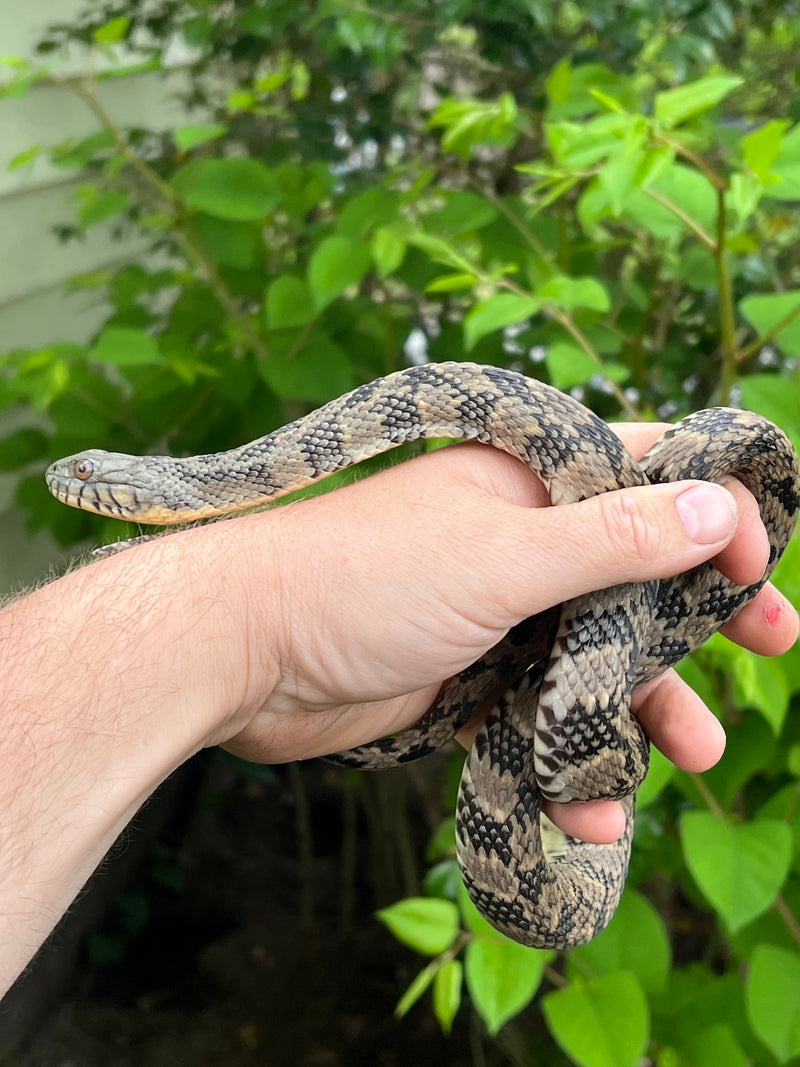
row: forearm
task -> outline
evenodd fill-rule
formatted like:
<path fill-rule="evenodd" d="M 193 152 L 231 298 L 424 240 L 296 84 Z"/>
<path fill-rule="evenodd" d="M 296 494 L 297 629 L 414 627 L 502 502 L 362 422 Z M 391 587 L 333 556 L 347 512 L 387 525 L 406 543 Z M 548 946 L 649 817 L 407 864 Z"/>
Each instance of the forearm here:
<path fill-rule="evenodd" d="M 3 695 L 3 727 L 0 737 L 0 842 L 0 990 L 7 988 L 53 926 L 115 838 L 149 794 L 176 767 L 207 741 L 224 717 L 235 712 L 237 663 L 236 576 L 227 569 L 224 591 L 218 567 L 196 543 L 204 537 L 211 552 L 225 540 L 211 529 L 151 543 L 75 572 L 6 607 L 0 614 L 0 691 Z"/>

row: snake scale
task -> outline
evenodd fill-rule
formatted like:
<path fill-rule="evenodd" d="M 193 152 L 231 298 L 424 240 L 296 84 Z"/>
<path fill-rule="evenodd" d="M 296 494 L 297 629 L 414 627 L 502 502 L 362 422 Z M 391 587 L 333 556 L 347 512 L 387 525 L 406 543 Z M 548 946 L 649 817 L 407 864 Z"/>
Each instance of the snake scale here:
<path fill-rule="evenodd" d="M 542 478 L 554 504 L 572 503 L 615 488 L 688 478 L 717 481 L 732 474 L 756 496 L 772 547 L 764 579 L 746 588 L 735 585 L 708 563 L 675 578 L 638 585 L 624 585 L 579 598 L 523 622 L 476 663 L 445 683 L 435 704 L 414 728 L 333 758 L 354 766 L 387 766 L 420 757 L 438 748 L 479 711 L 490 712 L 467 758 L 461 782 L 456 823 L 457 853 L 469 895 L 490 923 L 514 939 L 531 946 L 560 948 L 586 941 L 608 924 L 623 889 L 632 842 L 634 794 L 648 767 L 648 743 L 629 709 L 631 690 L 681 659 L 727 622 L 755 595 L 775 566 L 793 531 L 800 498 L 797 457 L 783 432 L 763 418 L 745 411 L 721 408 L 700 411 L 674 426 L 638 464 L 604 423 L 574 399 L 511 370 L 454 362 L 411 367 L 364 385 L 257 441 L 222 453 L 188 458 L 138 457 L 92 450 L 54 463 L 47 472 L 48 487 L 61 501 L 106 515 L 147 523 L 181 523 L 257 506 L 407 441 L 446 437 L 484 442 L 518 457 Z M 539 820 L 543 797 L 560 802 L 618 797 L 627 811 L 627 830 L 615 845 L 590 845 L 562 834 Z"/>

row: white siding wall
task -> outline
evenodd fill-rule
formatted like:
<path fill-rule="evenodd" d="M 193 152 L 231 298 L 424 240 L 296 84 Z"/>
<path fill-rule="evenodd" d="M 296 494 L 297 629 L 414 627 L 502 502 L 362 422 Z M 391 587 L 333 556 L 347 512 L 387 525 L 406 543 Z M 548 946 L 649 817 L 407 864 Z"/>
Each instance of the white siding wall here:
<path fill-rule="evenodd" d="M 122 261 L 137 251 L 135 244 L 115 243 L 103 227 L 91 228 L 85 241 L 60 244 L 52 228 L 73 218 L 70 202 L 81 176 L 52 167 L 44 158 L 32 166 L 8 172 L 8 162 L 33 144 L 50 145 L 90 134 L 98 128 L 93 117 L 81 100 L 55 87 L 38 86 L 25 97 L 0 98 L 0 354 L 12 348 L 36 346 L 55 340 L 86 340 L 104 318 L 94 294 L 64 295 L 64 283 L 71 275 Z M 101 83 L 96 91 L 105 108 L 117 122 L 163 129 L 182 124 L 176 91 L 185 77 L 178 62 L 169 74 L 135 74 Z M 20 516 L 12 510 L 10 480 L 0 478 L 0 589 L 27 580 L 46 569 L 47 561 L 59 555 L 46 536 L 33 539 L 24 533 Z M 29 0 L 24 4 L 0 3 L 0 55 L 33 56 L 35 44 L 50 21 L 67 22 L 87 5 L 88 0 Z M 78 53 L 57 59 L 54 73 L 81 75 L 90 61 L 96 70 L 108 65 L 104 57 Z M 6 77 L 5 69 L 0 67 L 0 80 Z"/>

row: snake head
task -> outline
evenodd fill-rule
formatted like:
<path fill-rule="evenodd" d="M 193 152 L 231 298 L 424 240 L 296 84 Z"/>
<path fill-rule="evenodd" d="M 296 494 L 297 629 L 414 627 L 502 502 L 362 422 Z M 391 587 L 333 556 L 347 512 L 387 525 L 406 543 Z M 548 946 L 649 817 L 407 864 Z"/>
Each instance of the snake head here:
<path fill-rule="evenodd" d="M 143 523 L 176 522 L 174 511 L 166 509 L 158 491 L 158 484 L 140 457 L 92 449 L 55 461 L 46 471 L 45 478 L 49 490 L 58 499 L 71 506 L 95 512 L 102 515 Z"/>

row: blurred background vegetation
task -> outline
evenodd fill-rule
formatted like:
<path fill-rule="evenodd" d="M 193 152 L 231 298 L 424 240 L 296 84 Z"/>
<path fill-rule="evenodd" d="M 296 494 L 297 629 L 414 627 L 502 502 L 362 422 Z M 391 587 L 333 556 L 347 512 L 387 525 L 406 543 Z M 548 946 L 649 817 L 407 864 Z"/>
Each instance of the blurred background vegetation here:
<path fill-rule="evenodd" d="M 467 359 L 515 367 L 571 392 L 605 418 L 674 418 L 705 405 L 730 402 L 764 412 L 800 443 L 800 83 L 800 13 L 794 3 L 495 0 L 438 2 L 131 0 L 49 10 L 32 3 L 16 54 L 6 57 L 0 112 L 12 148 L 0 198 L 6 254 L 0 275 L 0 464 L 6 508 L 1 559 L 8 585 L 42 574 L 63 551 L 132 532 L 49 499 L 41 475 L 49 460 L 88 447 L 181 454 L 218 451 L 258 436 L 360 383 L 420 360 Z M 16 1063 L 386 1063 L 651 1064 L 702 1067 L 800 1062 L 800 728 L 792 710 L 800 684 L 799 653 L 766 663 L 714 640 L 683 673 L 725 722 L 730 744 L 721 766 L 699 780 L 657 760 L 642 793 L 629 891 L 617 921 L 594 944 L 565 957 L 519 949 L 483 929 L 464 902 L 453 876 L 451 810 L 458 756 L 390 775 L 362 776 L 325 768 L 252 769 L 213 754 L 189 768 L 141 818 L 139 840 L 99 878 L 107 886 L 12 995 L 2 1039 Z M 778 582 L 799 603 L 798 548 L 792 544 Z M 403 947 L 372 915 L 399 898 L 413 901 L 383 913 Z M 52 1021 L 30 1037 L 45 1008 Z"/>

